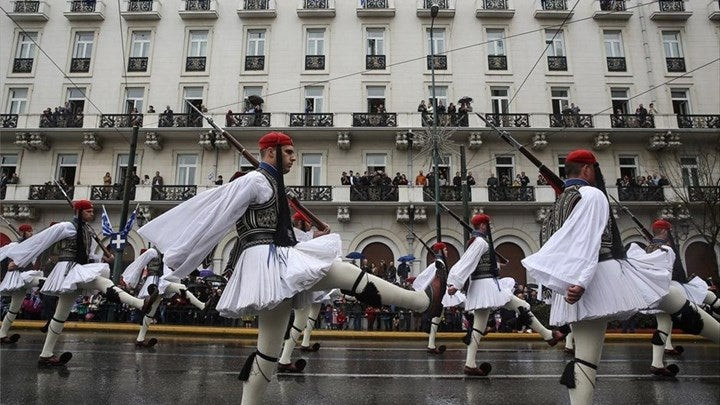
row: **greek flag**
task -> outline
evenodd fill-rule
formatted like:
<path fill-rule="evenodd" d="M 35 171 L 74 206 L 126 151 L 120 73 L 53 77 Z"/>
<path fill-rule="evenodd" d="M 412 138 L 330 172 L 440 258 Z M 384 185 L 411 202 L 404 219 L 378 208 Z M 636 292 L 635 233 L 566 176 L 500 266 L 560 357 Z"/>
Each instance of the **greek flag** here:
<path fill-rule="evenodd" d="M 108 236 L 108 237 L 114 234 L 112 226 L 109 219 L 108 215 L 104 206 L 103 205 L 103 209 L 101 217 L 102 228 L 102 232 L 104 236 Z"/>
<path fill-rule="evenodd" d="M 127 236 L 132 229 L 136 216 L 137 206 L 136 209 L 132 212 L 130 217 L 124 228 L 122 229 L 120 233 L 122 238 L 126 240 Z"/>

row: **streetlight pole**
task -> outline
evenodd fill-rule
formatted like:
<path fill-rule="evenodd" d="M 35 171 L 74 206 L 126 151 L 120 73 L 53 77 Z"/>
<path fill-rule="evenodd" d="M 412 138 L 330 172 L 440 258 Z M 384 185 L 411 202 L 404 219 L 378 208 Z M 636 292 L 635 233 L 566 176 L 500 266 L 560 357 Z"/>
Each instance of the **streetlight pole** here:
<path fill-rule="evenodd" d="M 430 37 L 431 67 L 431 88 L 433 115 L 432 138 L 433 145 L 432 146 L 433 154 L 434 176 L 435 209 L 436 225 L 436 241 L 441 241 L 441 211 L 439 199 L 440 197 L 439 170 L 439 160 L 440 158 L 438 150 L 437 130 L 438 120 L 435 81 L 435 58 L 434 35 L 434 22 L 439 12 L 439 6 L 437 0 L 433 0 L 430 9 L 431 18 Z"/>

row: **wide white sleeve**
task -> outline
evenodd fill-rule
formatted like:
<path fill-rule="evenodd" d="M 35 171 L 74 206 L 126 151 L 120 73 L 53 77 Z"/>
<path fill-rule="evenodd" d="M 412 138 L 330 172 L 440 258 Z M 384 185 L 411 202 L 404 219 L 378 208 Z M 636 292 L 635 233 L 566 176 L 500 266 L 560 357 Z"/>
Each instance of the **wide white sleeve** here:
<path fill-rule="evenodd" d="M 158 256 L 157 250 L 153 248 L 150 248 L 139 256 L 131 263 L 128 266 L 122 274 L 123 279 L 127 285 L 131 287 L 135 287 L 138 283 L 142 274 L 143 269 L 145 268 L 150 261 Z"/>
<path fill-rule="evenodd" d="M 293 232 L 294 230 L 295 237 L 298 242 L 303 242 L 308 241 L 313 239 L 314 231 L 311 230 L 306 232 L 294 227 L 293 228 Z"/>
<path fill-rule="evenodd" d="M 466 281 L 476 268 L 482 255 L 488 250 L 488 243 L 482 238 L 476 237 L 474 241 L 460 258 L 458 262 L 452 267 L 448 275 L 447 284 L 459 289 L 463 286 Z"/>
<path fill-rule="evenodd" d="M 7 254 L 11 248 L 19 244 L 16 242 L 12 242 L 2 247 L 0 247 L 0 261 L 4 260 L 7 256 Z"/>
<path fill-rule="evenodd" d="M 236 222 L 245 212 L 250 204 L 266 202 L 272 196 L 273 190 L 266 178 L 260 172 L 252 172 L 236 180 L 220 187 L 203 192 L 163 214 L 138 230 L 140 235 L 154 244 L 160 251 L 164 252 L 164 262 L 175 271 L 177 277 L 182 278 L 194 271 L 225 234 L 234 227 Z"/>
<path fill-rule="evenodd" d="M 76 230 L 74 224 L 70 222 L 61 222 L 50 227 L 26 240 L 10 249 L 7 254 L 15 263 L 19 267 L 25 267 L 31 263 L 44 251 L 60 240 L 76 236 Z"/>

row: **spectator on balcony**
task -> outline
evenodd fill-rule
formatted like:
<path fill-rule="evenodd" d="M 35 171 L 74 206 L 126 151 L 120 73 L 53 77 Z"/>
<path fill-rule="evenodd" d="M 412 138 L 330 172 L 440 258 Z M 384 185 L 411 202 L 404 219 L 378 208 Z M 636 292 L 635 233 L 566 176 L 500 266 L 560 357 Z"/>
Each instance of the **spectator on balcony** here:
<path fill-rule="evenodd" d="M 402 173 L 399 185 L 402 185 L 407 186 L 409 184 L 409 180 L 408 180 L 406 175 Z"/>
<path fill-rule="evenodd" d="M 147 111 L 147 113 L 154 114 L 152 113 L 156 113 L 156 110 L 155 112 L 154 106 L 150 105 Z"/>
<path fill-rule="evenodd" d="M 400 185 L 400 183 L 402 179 L 401 173 L 399 172 L 397 172 L 395 176 L 392 180 L 392 185 L 396 186 Z"/>
<path fill-rule="evenodd" d="M 217 179 L 214 183 L 214 184 L 219 186 L 223 184 L 224 181 L 222 175 L 219 175 Z"/>
<path fill-rule="evenodd" d="M 17 172 L 11 174 L 10 177 L 8 181 L 8 184 L 18 184 L 19 182 L 19 178 Z"/>
<path fill-rule="evenodd" d="M 164 184 L 163 177 L 161 176 L 159 171 L 156 171 L 155 175 L 152 180 L 152 185 L 155 186 L 163 186 Z"/>
<path fill-rule="evenodd" d="M 422 99 L 417 109 L 417 111 L 424 115 L 428 113 L 428 108 L 424 99 Z"/>
<path fill-rule="evenodd" d="M 238 126 L 239 122 L 240 121 L 236 118 L 235 118 L 234 114 L 231 109 L 226 114 L 226 127 L 234 127 Z"/>
<path fill-rule="evenodd" d="M 139 185 L 141 181 L 140 177 L 136 174 L 136 170 L 131 173 L 131 185 Z"/>
<path fill-rule="evenodd" d="M 435 182 L 435 175 L 432 169 L 427 173 L 426 180 L 426 186 L 432 188 L 434 188 Z"/>
<path fill-rule="evenodd" d="M 519 173 L 515 178 L 512 183 L 511 183 L 513 187 L 521 187 L 522 183 L 521 184 L 521 180 Z"/>
<path fill-rule="evenodd" d="M 654 104 L 655 103 L 650 103 L 648 109 L 648 115 L 653 116 L 653 117 L 658 114 L 658 112 L 655 107 Z"/>
<path fill-rule="evenodd" d="M 170 127 L 174 126 L 174 113 L 172 109 L 167 104 L 166 109 L 163 113 L 160 114 L 159 125 L 161 127 Z"/>
<path fill-rule="evenodd" d="M 351 169 L 349 172 L 348 178 L 349 176 L 350 185 L 358 185 L 359 183 L 359 178 L 356 173 L 355 175 Z"/>
<path fill-rule="evenodd" d="M 137 108 L 133 108 L 130 113 L 130 126 L 142 126 L 142 116 L 139 112 Z"/>
<path fill-rule="evenodd" d="M 111 186 L 112 184 L 112 178 L 109 172 L 106 172 L 104 176 L 103 177 L 103 185 L 106 186 Z"/>
<path fill-rule="evenodd" d="M 581 110 L 580 109 L 580 108 L 573 103 L 571 103 L 570 108 L 570 113 L 575 116 L 578 116 Z"/>
<path fill-rule="evenodd" d="M 454 103 L 451 102 L 448 106 L 447 109 L 447 114 L 452 115 L 456 114 L 457 113 L 457 109 Z"/>
<path fill-rule="evenodd" d="M 495 188 L 499 186 L 499 181 L 495 174 L 491 172 L 490 176 L 487 180 L 486 184 L 488 187 Z"/>
<path fill-rule="evenodd" d="M 46 108 L 42 113 L 40 120 L 40 127 L 43 128 L 55 126 L 51 123 L 53 123 L 53 116 L 51 108 Z"/>
<path fill-rule="evenodd" d="M 376 111 L 378 114 L 382 114 L 386 113 L 386 112 L 385 108 L 383 104 L 378 104 L 376 110 Z"/>
<path fill-rule="evenodd" d="M 474 177 L 470 171 L 469 173 L 468 171 L 466 180 L 468 186 L 474 186 L 476 185 L 476 181 Z"/>
<path fill-rule="evenodd" d="M 440 114 L 444 114 L 447 112 L 447 108 L 446 107 L 443 103 L 442 100 L 438 100 L 437 109 L 437 113 Z"/>
<path fill-rule="evenodd" d="M 545 177 L 542 176 L 542 174 L 539 174 L 537 180 L 537 184 L 538 186 L 542 186 L 547 185 L 547 181 L 546 181 Z"/>
<path fill-rule="evenodd" d="M 639 105 L 635 112 L 638 122 L 638 127 L 645 127 L 647 119 L 648 113 L 647 109 L 644 108 L 643 104 L 639 104 Z"/>
<path fill-rule="evenodd" d="M 512 182 L 510 178 L 507 174 L 505 174 L 501 176 L 500 181 L 500 185 L 504 187 L 510 187 L 512 184 Z"/>
<path fill-rule="evenodd" d="M 462 183 L 462 179 L 460 175 L 460 172 L 456 172 L 456 174 L 453 178 L 452 181 L 452 185 L 457 189 L 459 189 L 461 187 Z"/>
<path fill-rule="evenodd" d="M 426 176 L 424 175 L 422 170 L 420 170 L 418 175 L 416 176 L 415 181 L 415 185 L 423 187 L 426 186 Z"/>
<path fill-rule="evenodd" d="M 142 179 L 140 184 L 143 185 L 151 185 L 151 180 L 149 176 L 150 175 L 145 174 Z"/>
<path fill-rule="evenodd" d="M 521 186 L 525 187 L 529 185 L 530 181 L 529 177 L 526 175 L 524 171 L 522 171 L 520 175 L 520 180 Z"/>
<path fill-rule="evenodd" d="M 615 127 L 621 128 L 625 128 L 627 126 L 625 116 L 623 112 L 619 107 L 616 111 L 614 118 L 615 123 Z"/>
<path fill-rule="evenodd" d="M 340 179 L 341 185 L 351 185 L 351 181 L 350 178 L 347 173 L 343 171 Z"/>
<path fill-rule="evenodd" d="M 659 187 L 666 186 L 670 186 L 670 182 L 669 181 L 664 175 L 660 175 L 660 177 L 657 183 L 657 184 Z"/>
<path fill-rule="evenodd" d="M 442 173 L 440 173 L 438 178 L 440 186 L 443 187 L 447 186 L 448 184 L 448 182 L 444 174 Z"/>

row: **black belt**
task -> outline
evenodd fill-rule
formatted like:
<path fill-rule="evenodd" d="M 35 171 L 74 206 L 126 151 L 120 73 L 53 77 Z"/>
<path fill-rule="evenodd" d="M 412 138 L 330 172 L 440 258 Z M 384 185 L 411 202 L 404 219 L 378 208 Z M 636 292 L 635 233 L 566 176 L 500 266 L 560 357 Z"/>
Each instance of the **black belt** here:
<path fill-rule="evenodd" d="M 598 261 L 598 262 L 602 262 L 615 259 L 612 252 L 605 252 L 607 253 L 603 253 L 599 254 Z"/>
<path fill-rule="evenodd" d="M 496 276 L 492 273 L 482 273 L 478 275 L 471 275 L 471 280 L 477 280 L 490 278 L 494 278 Z"/>
<path fill-rule="evenodd" d="M 274 234 L 266 233 L 253 233 L 255 234 L 250 234 L 244 237 L 240 242 L 241 250 L 244 250 L 245 248 L 261 244 L 269 244 L 274 242 Z"/>

